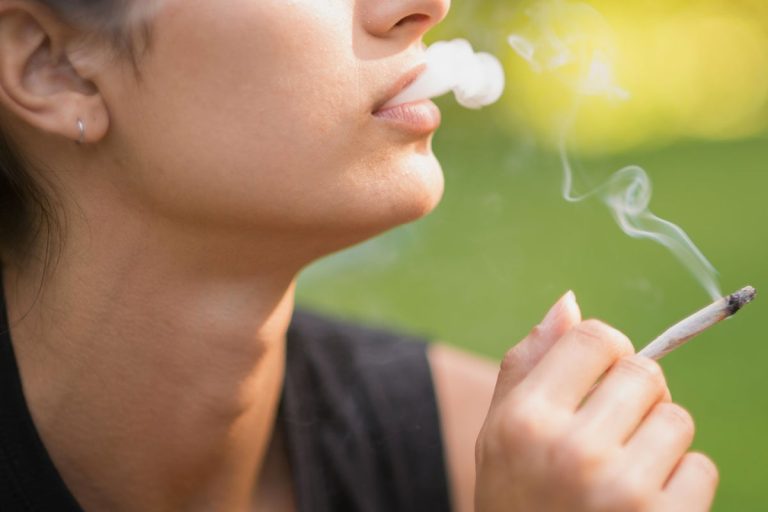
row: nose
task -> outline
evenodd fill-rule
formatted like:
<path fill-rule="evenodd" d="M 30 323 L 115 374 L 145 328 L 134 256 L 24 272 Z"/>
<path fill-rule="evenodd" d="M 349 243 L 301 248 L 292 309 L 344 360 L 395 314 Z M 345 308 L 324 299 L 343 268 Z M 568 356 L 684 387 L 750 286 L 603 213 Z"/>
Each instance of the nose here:
<path fill-rule="evenodd" d="M 431 28 L 444 19 L 450 7 L 450 0 L 362 0 L 362 20 L 367 32 L 374 36 L 382 38 L 398 38 L 407 39 L 411 42 L 418 40 Z"/>

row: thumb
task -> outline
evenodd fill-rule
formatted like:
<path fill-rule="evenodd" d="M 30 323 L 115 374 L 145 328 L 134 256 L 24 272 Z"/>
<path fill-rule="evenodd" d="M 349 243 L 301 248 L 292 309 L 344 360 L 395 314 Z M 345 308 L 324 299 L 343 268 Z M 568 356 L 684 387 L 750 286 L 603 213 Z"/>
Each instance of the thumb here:
<path fill-rule="evenodd" d="M 538 363 L 548 351 L 564 334 L 581 321 L 581 312 L 573 292 L 569 291 L 556 302 L 538 325 L 533 328 L 529 335 L 507 352 L 502 362 L 494 396 L 494 402 L 497 396 L 504 396 L 527 375 Z"/>

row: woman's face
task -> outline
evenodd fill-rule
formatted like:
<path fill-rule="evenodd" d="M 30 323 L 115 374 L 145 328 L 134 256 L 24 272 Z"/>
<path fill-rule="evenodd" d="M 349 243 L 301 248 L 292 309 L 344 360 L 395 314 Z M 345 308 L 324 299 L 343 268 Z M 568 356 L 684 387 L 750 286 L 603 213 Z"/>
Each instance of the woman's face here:
<path fill-rule="evenodd" d="M 107 80 L 102 90 L 111 115 L 112 140 L 116 141 L 118 169 L 114 177 L 121 189 L 169 219 L 198 226 L 220 226 L 301 233 L 323 233 L 336 237 L 363 237 L 428 213 L 440 199 L 443 184 L 440 166 L 431 151 L 431 130 L 414 130 L 372 114 L 423 60 L 422 34 L 445 16 L 450 0 L 166 0 L 153 18 L 151 47 L 139 59 L 141 80 Z"/>

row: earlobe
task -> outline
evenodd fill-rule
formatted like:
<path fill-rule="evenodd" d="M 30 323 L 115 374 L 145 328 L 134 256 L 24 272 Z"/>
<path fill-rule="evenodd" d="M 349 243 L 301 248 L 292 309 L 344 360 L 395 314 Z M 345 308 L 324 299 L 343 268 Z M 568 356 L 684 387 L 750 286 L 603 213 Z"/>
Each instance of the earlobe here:
<path fill-rule="evenodd" d="M 109 125 L 107 110 L 98 89 L 92 82 L 81 77 L 70 61 L 67 51 L 72 35 L 72 30 L 58 20 L 44 8 L 27 2 L 0 2 L 0 105 L 34 129 L 45 133 L 57 135 L 76 142 L 93 143 L 104 137 Z"/>

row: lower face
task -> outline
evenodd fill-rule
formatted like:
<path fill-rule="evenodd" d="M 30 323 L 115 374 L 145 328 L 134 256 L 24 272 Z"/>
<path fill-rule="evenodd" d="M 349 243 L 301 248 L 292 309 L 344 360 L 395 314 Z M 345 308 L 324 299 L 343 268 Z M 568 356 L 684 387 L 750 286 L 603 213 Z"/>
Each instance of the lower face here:
<path fill-rule="evenodd" d="M 131 168 L 115 177 L 131 197 L 170 219 L 199 226 L 235 226 L 245 233 L 276 230 L 300 234 L 325 233 L 330 237 L 361 239 L 421 216 L 433 209 L 442 195 L 444 177 L 431 148 L 431 130 L 419 130 L 399 120 L 372 113 L 396 81 L 421 61 L 420 41 L 377 38 L 367 33 L 364 22 L 350 0 L 167 0 L 153 18 L 151 49 L 140 58 L 141 81 L 120 80 L 107 92 L 113 130 L 124 143 L 125 165 Z"/>

